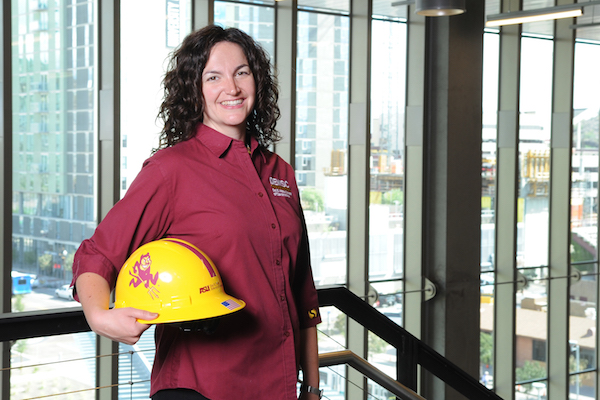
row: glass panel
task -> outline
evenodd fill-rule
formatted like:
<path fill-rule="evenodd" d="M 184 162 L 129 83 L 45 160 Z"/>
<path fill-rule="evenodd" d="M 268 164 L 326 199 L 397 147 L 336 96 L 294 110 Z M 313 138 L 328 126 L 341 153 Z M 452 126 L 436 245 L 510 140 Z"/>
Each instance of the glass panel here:
<path fill-rule="evenodd" d="M 491 332 L 483 330 L 486 325 L 482 320 L 481 324 L 482 328 L 480 334 L 480 361 L 481 365 L 480 372 L 480 382 L 489 389 L 493 389 L 494 385 L 493 358 L 493 336 Z M 483 319 L 485 314 L 486 319 L 490 320 L 494 319 L 488 315 L 494 313 L 489 311 L 491 308 L 485 310 L 481 309 L 481 318 Z"/>
<path fill-rule="evenodd" d="M 600 78 L 594 68 L 600 61 L 600 45 L 578 42 L 575 46 L 574 81 L 574 93 L 573 106 L 574 110 L 573 129 L 571 208 L 571 262 L 597 261 L 598 225 L 597 217 L 598 209 L 598 184 L 600 117 L 600 102 L 595 94 L 600 90 Z"/>
<path fill-rule="evenodd" d="M 318 325 L 319 337 L 319 352 L 322 353 L 342 350 L 345 349 L 346 337 L 347 316 L 334 306 L 320 308 L 320 313 L 322 317 L 322 323 Z"/>
<path fill-rule="evenodd" d="M 522 400 L 536 400 L 547 399 L 547 381 L 540 381 L 538 382 L 534 382 L 523 384 L 516 384 L 515 399 Z M 532 371 L 536 367 L 531 367 Z"/>
<path fill-rule="evenodd" d="M 596 329 L 598 309 L 597 297 L 598 289 L 598 266 L 597 262 L 598 226 L 598 172 L 600 124 L 600 101 L 592 94 L 600 89 L 600 78 L 589 63 L 600 63 L 600 45 L 596 44 L 577 42 L 575 46 L 574 81 L 573 87 L 574 93 L 573 106 L 574 110 L 573 133 L 571 207 L 571 260 L 574 266 L 581 274 L 581 279 L 570 286 L 570 373 L 570 398 L 579 398 L 583 396 L 596 397 L 596 386 L 595 373 L 578 374 L 578 372 L 597 368 L 597 350 Z"/>
<path fill-rule="evenodd" d="M 340 399 L 338 400 L 346 399 L 345 393 L 346 387 L 346 369 L 344 365 L 330 366 L 332 367 L 320 368 L 319 372 L 320 376 L 320 388 L 324 390 L 323 398 L 326 399 Z"/>
<path fill-rule="evenodd" d="M 346 222 L 348 181 L 347 177 L 348 95 L 349 31 L 349 18 L 345 17 L 305 12 L 298 12 L 297 72 L 296 175 L 305 213 L 311 251 L 311 260 L 315 282 L 320 285 L 346 282 L 346 258 L 347 226 Z"/>
<path fill-rule="evenodd" d="M 552 88 L 553 42 L 548 40 L 523 37 L 522 42 L 521 63 L 520 120 L 519 145 L 520 163 L 520 179 L 518 204 L 517 267 L 526 267 L 547 265 L 548 261 L 549 198 L 551 110 Z"/>
<path fill-rule="evenodd" d="M 518 289 L 516 293 L 516 383 L 530 380 L 546 378 L 547 351 L 548 293 L 547 289 L 548 277 L 548 268 L 533 268 L 521 269 L 517 272 L 525 277 L 527 283 Z"/>
<path fill-rule="evenodd" d="M 215 1 L 215 23 L 224 27 L 235 27 L 242 30 L 259 42 L 271 57 L 275 55 L 274 48 L 274 7 L 254 6 Z"/>
<path fill-rule="evenodd" d="M 398 398 L 391 392 L 390 392 L 375 382 L 367 378 L 367 399 L 383 400 L 394 399 Z"/>
<path fill-rule="evenodd" d="M 523 33 L 531 34 L 536 35 L 545 35 L 552 36 L 554 33 L 554 20 L 543 21 L 530 23 L 526 23 L 522 25 L 522 29 Z M 546 8 L 553 7 L 555 4 L 555 0 L 523 0 L 522 9 L 525 10 L 530 10 Z"/>
<path fill-rule="evenodd" d="M 403 305 L 403 296 L 404 298 L 403 290 L 404 286 L 402 281 L 394 281 L 371 283 L 371 287 L 377 292 L 377 297 L 373 304 L 373 306 L 380 312 L 385 315 L 398 325 L 402 325 Z M 421 296 L 421 292 L 415 292 L 414 295 Z"/>
<path fill-rule="evenodd" d="M 576 376 L 572 376 L 570 379 L 570 390 L 569 399 L 578 400 L 595 399 L 596 395 L 597 377 L 595 372 L 591 372 L 587 373 L 582 373 Z"/>
<path fill-rule="evenodd" d="M 152 8 L 147 1 L 137 0 L 121 0 L 121 100 L 121 176 L 121 198 L 141 168 L 144 161 L 151 155 L 152 149 L 158 147 L 158 135 L 162 127 L 157 125 L 158 121 L 156 117 L 163 98 L 161 84 L 165 71 L 167 57 L 191 30 L 190 9 L 191 11 L 191 0 L 169 0 L 157 3 Z M 145 40 L 140 41 L 140 31 L 144 31 Z M 144 67 L 140 69 L 140 60 L 144 60 Z"/>
<path fill-rule="evenodd" d="M 155 325 L 152 325 L 148 330 L 143 333 L 139 340 L 135 345 L 131 346 L 119 343 L 119 385 L 118 398 L 126 400 L 143 399 L 148 399 L 150 392 L 150 376 L 155 354 L 155 346 L 154 337 Z"/>
<path fill-rule="evenodd" d="M 496 165 L 498 98 L 499 56 L 499 35 L 494 33 L 484 33 L 484 40 L 482 117 L 483 121 L 482 138 L 482 189 L 481 208 L 482 212 L 481 219 L 481 271 L 494 271 L 495 233 Z"/>
<path fill-rule="evenodd" d="M 317 326 L 318 334 L 318 345 L 320 354 L 346 350 L 347 316 L 334 306 L 320 307 L 320 312 L 323 322 Z M 324 391 L 324 398 L 333 399 L 344 399 L 345 388 L 346 384 L 345 371 L 346 369 L 344 365 L 336 365 L 336 366 L 320 368 L 320 386 Z"/>
<path fill-rule="evenodd" d="M 528 284 L 518 290 L 516 294 L 517 313 L 516 330 L 517 339 L 516 358 L 516 381 L 546 378 L 547 349 L 547 268 L 543 267 L 548 263 L 550 151 L 553 45 L 553 41 L 535 38 L 522 37 L 521 58 L 520 125 L 519 138 L 520 176 L 517 210 L 517 257 L 516 261 L 519 272 L 527 278 Z"/>
<path fill-rule="evenodd" d="M 403 23 L 373 20 L 372 25 L 371 100 L 371 154 L 370 161 L 369 276 L 370 280 L 398 278 L 402 276 L 403 262 L 404 158 L 404 139 L 406 60 L 406 50 L 407 26 Z"/>
<path fill-rule="evenodd" d="M 495 267 L 494 263 L 495 245 L 495 221 L 497 145 L 498 84 L 499 70 L 499 35 L 495 33 L 484 33 L 483 83 L 482 94 L 482 171 L 481 216 L 481 241 L 480 312 L 480 381 L 488 388 L 493 388 L 493 359 L 494 301 Z"/>
<path fill-rule="evenodd" d="M 499 14 L 501 12 L 500 1 L 501 0 L 485 0 L 485 12 L 486 16 L 489 15 Z"/>
<path fill-rule="evenodd" d="M 600 42 L 600 26 L 598 18 L 600 14 L 600 5 L 596 4 L 597 5 L 587 5 L 584 9 L 584 15 L 576 18 L 575 23 L 581 26 L 580 28 L 576 30 L 576 35 L 577 39 L 593 41 L 597 44 Z"/>
<path fill-rule="evenodd" d="M 349 13 L 350 9 L 350 0 L 298 0 L 298 7 L 307 10 L 318 10 L 331 11 L 336 12 Z"/>
<path fill-rule="evenodd" d="M 13 2 L 12 52 L 13 56 L 13 181 L 12 208 L 13 230 L 12 237 L 13 293 L 23 295 L 15 304 L 14 311 L 29 309 L 46 309 L 76 304 L 68 301 L 54 302 L 55 290 L 71 282 L 73 256 L 81 241 L 91 236 L 96 225 L 95 157 L 96 137 L 94 117 L 96 93 L 95 70 L 95 1 L 80 0 L 67 3 L 55 1 L 25 1 Z"/>
<path fill-rule="evenodd" d="M 579 372 L 597 368 L 596 353 L 596 337 L 597 299 L 598 288 L 597 275 L 597 263 L 576 265 L 576 269 L 582 274 L 581 280 L 572 283 L 570 289 L 570 300 L 569 339 L 570 349 L 569 364 L 571 392 L 572 398 L 577 398 L 580 394 L 595 398 L 595 381 L 588 376 Z"/>
<path fill-rule="evenodd" d="M 408 9 L 408 5 L 400 6 L 394 6 L 395 1 L 383 0 L 373 0 L 372 9 L 372 14 L 374 18 L 395 19 L 401 19 L 405 20 L 407 17 Z"/>
<path fill-rule="evenodd" d="M 74 398 L 86 400 L 92 400 L 96 399 L 95 382 L 96 378 L 95 365 L 96 334 L 90 332 L 82 333 L 35 338 L 17 341 L 11 345 L 10 399 L 14 400 L 47 397 L 64 394 L 56 398 Z M 72 393 L 68 397 L 67 393 Z"/>

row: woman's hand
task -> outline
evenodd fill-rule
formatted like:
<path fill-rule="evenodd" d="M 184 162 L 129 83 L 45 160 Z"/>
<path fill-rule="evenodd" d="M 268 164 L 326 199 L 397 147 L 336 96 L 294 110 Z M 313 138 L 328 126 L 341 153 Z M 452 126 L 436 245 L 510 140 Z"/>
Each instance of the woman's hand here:
<path fill-rule="evenodd" d="M 92 330 L 96 333 L 109 339 L 130 345 L 135 344 L 139 339 L 142 334 L 150 325 L 137 322 L 137 319 L 150 320 L 157 318 L 158 314 L 138 309 L 130 308 L 109 309 L 110 290 L 108 282 L 104 278 L 99 275 L 90 272 L 81 274 L 77 279 L 76 284 L 76 288 L 79 300 L 83 308 L 86 319 Z"/>
<path fill-rule="evenodd" d="M 136 344 L 144 331 L 148 329 L 150 325 L 137 322 L 138 319 L 145 320 L 151 320 L 157 318 L 159 314 L 133 308 L 120 308 L 118 309 L 111 309 L 105 310 L 101 309 L 97 309 L 93 311 L 86 312 L 86 318 L 90 327 L 94 332 L 111 340 L 130 345 Z"/>

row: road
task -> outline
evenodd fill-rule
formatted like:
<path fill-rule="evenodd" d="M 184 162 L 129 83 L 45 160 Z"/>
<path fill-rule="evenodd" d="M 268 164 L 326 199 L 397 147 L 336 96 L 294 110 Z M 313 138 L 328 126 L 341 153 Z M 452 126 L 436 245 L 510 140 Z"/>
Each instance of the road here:
<path fill-rule="evenodd" d="M 13 297 L 13 312 L 26 311 L 35 311 L 53 309 L 58 309 L 68 307 L 70 308 L 75 307 L 80 307 L 80 304 L 76 301 L 57 298 L 54 294 L 55 288 L 36 288 L 30 293 L 22 295 L 21 299 L 22 309 L 17 309 L 15 302 L 16 298 Z"/>

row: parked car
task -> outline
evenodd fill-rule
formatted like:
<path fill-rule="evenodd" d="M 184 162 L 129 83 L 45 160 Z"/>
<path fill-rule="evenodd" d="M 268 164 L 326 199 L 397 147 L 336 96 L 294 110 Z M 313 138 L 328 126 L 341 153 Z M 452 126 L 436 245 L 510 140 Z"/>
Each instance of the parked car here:
<path fill-rule="evenodd" d="M 65 284 L 55 290 L 55 295 L 56 297 L 65 299 L 69 300 L 73 300 L 73 292 L 72 287 L 69 286 L 71 285 Z"/>

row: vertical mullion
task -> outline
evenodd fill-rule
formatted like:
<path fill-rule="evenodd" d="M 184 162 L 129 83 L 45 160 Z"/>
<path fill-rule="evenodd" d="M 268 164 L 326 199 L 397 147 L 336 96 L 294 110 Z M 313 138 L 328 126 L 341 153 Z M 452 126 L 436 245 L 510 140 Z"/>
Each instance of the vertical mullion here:
<path fill-rule="evenodd" d="M 404 275 L 405 291 L 420 291 L 423 287 L 423 250 L 423 191 L 424 151 L 423 142 L 425 67 L 425 17 L 415 14 L 415 5 L 410 5 L 409 10 L 407 54 L 406 97 L 406 136 L 405 141 L 406 145 L 405 176 L 405 190 L 404 231 L 411 234 L 404 234 L 404 252 L 405 256 L 404 265 Z M 416 337 L 421 339 L 422 313 L 422 301 L 407 302 L 405 298 L 403 317 L 404 327 Z"/>
<path fill-rule="evenodd" d="M 192 31 L 197 30 L 214 22 L 214 0 L 192 0 Z"/>
<path fill-rule="evenodd" d="M 368 283 L 368 233 L 369 171 L 368 164 L 370 149 L 369 145 L 370 119 L 369 115 L 371 23 L 372 1 L 351 0 L 350 38 L 349 123 L 348 134 L 348 252 L 348 285 L 350 290 L 359 296 L 366 296 Z M 368 350 L 365 328 L 353 321 L 348 321 L 348 348 L 366 358 Z M 355 386 L 347 385 L 347 399 L 367 397 L 366 390 L 361 393 Z M 349 369 L 348 376 L 350 382 L 366 382 L 362 375 Z"/>
<path fill-rule="evenodd" d="M 281 115 L 277 128 L 282 138 L 275 146 L 276 153 L 295 168 L 295 130 L 296 82 L 297 36 L 297 0 L 284 0 L 276 3 L 275 67 L 280 88 L 279 97 L 279 104 Z"/>
<path fill-rule="evenodd" d="M 99 56 L 98 87 L 99 94 L 98 103 L 98 164 L 98 216 L 100 221 L 118 200 L 120 195 L 119 185 L 120 179 L 120 0 L 99 0 L 98 7 L 98 52 Z M 118 343 L 97 335 L 96 348 L 97 357 L 96 366 L 96 372 L 97 386 L 106 388 L 98 390 L 96 395 L 98 400 L 109 400 L 118 398 L 118 357 L 114 356 L 102 357 L 118 353 Z"/>
<path fill-rule="evenodd" d="M 502 27 L 500 35 L 499 97 L 497 155 L 497 197 L 496 214 L 495 283 L 516 281 L 517 190 L 518 158 L 520 55 L 521 26 Z M 515 295 L 516 284 L 496 284 L 495 290 L 494 313 L 494 382 L 496 393 L 506 400 L 515 399 L 515 348 L 516 344 L 515 329 L 516 302 Z"/>

